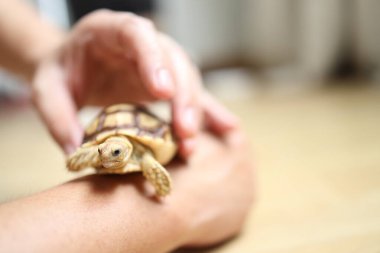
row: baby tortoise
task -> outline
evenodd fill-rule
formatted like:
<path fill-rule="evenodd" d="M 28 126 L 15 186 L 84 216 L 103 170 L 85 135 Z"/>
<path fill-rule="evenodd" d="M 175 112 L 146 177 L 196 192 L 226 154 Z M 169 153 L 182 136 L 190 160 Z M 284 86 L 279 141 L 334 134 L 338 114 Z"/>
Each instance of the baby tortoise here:
<path fill-rule="evenodd" d="M 86 129 L 83 143 L 67 161 L 67 166 L 70 171 L 77 171 L 89 167 L 95 168 L 98 173 L 111 173 L 120 174 L 141 171 L 148 181 L 153 184 L 157 195 L 164 196 L 170 193 L 171 189 L 171 179 L 167 170 L 162 166 L 168 163 L 174 156 L 177 150 L 177 146 L 171 131 L 170 125 L 142 107 L 126 104 L 119 104 L 105 108 Z"/>

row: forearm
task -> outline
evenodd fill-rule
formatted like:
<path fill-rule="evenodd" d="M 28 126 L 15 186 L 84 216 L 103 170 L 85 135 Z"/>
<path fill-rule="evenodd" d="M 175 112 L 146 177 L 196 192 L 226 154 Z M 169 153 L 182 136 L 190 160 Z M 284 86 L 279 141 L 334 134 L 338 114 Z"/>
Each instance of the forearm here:
<path fill-rule="evenodd" d="M 39 17 L 37 13 L 31 7 L 19 0 L 0 0 L 0 66 L 26 79 L 30 78 L 38 61 L 53 50 L 60 45 L 65 33 Z"/>
<path fill-rule="evenodd" d="M 125 177 L 91 176 L 65 184 L 37 195 L 0 206 L 0 252 L 23 252 L 32 249 L 36 252 L 144 252 L 167 252 L 183 243 L 185 227 L 182 218 L 176 215 L 180 214 L 175 201 L 169 198 L 161 202 L 146 197 L 135 185 L 143 185 L 140 175 L 132 175 Z"/>
<path fill-rule="evenodd" d="M 112 252 L 155 253 L 167 252 L 181 246 L 204 246 L 220 242 L 235 235 L 240 231 L 252 201 L 252 169 L 245 137 L 238 131 L 229 133 L 222 141 L 208 135 L 199 136 L 196 140 L 200 148 L 195 151 L 187 163 L 173 163 L 167 167 L 171 174 L 174 185 L 173 192 L 160 202 L 154 198 L 154 190 L 140 174 L 105 176 L 91 176 L 67 183 L 36 195 L 0 206 L 0 252 Z"/>

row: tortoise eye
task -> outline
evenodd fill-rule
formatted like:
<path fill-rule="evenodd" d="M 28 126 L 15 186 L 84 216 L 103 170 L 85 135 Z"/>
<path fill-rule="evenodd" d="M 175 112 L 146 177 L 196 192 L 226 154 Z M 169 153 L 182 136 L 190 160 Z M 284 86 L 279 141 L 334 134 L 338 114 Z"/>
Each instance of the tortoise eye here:
<path fill-rule="evenodd" d="M 116 156 L 120 155 L 121 151 L 120 149 L 115 149 L 117 150 L 112 151 L 112 155 L 115 156 Z"/>

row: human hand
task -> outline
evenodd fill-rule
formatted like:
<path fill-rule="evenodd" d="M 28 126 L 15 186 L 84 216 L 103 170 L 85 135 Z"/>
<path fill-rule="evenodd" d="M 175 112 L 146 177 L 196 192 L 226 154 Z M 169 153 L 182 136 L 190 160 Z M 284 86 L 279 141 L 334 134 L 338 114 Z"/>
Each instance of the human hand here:
<path fill-rule="evenodd" d="M 212 244 L 218 243 L 235 235 L 240 231 L 252 203 L 254 190 L 252 161 L 250 159 L 249 146 L 243 134 L 239 130 L 235 130 L 228 133 L 223 140 L 217 139 L 210 135 L 203 134 L 199 137 L 198 141 L 201 148 L 196 149 L 186 165 L 173 165 L 169 167 L 170 172 L 173 178 L 174 185 L 172 193 L 168 197 L 169 202 L 173 198 L 177 206 L 181 208 L 177 211 L 182 215 L 182 219 L 187 221 L 187 234 L 184 242 L 184 246 L 206 246 Z"/>
<path fill-rule="evenodd" d="M 134 103 L 142 103 L 160 100 L 169 100 L 172 107 L 172 119 L 175 132 L 180 140 L 180 153 L 185 157 L 195 148 L 194 138 L 203 123 L 202 116 L 216 132 L 224 132 L 236 126 L 236 119 L 202 89 L 202 82 L 198 71 L 180 47 L 171 39 L 157 31 L 150 21 L 130 13 L 101 10 L 93 13 L 82 19 L 64 39 L 58 50 L 44 56 L 38 63 L 32 80 L 34 102 L 53 137 L 67 154 L 73 152 L 81 143 L 83 131 L 77 117 L 77 110 L 86 105 L 95 105 L 104 106 L 112 104 L 125 102 Z"/>

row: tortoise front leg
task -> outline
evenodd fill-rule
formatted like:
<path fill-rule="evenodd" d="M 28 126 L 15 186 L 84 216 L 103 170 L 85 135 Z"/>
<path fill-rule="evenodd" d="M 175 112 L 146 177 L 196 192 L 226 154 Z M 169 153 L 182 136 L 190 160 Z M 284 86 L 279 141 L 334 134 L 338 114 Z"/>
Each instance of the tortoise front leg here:
<path fill-rule="evenodd" d="M 169 174 L 167 170 L 155 159 L 151 153 L 147 152 L 142 156 L 141 166 L 143 174 L 147 179 L 154 187 L 156 191 L 156 194 L 160 196 L 164 196 L 170 193 L 171 189 L 171 179 Z"/>
<path fill-rule="evenodd" d="M 90 147 L 79 147 L 74 154 L 71 155 L 67 160 L 67 168 L 71 171 L 78 171 L 89 167 L 98 168 L 101 166 L 101 162 L 99 156 L 98 147 L 96 146 L 92 146 Z"/>

